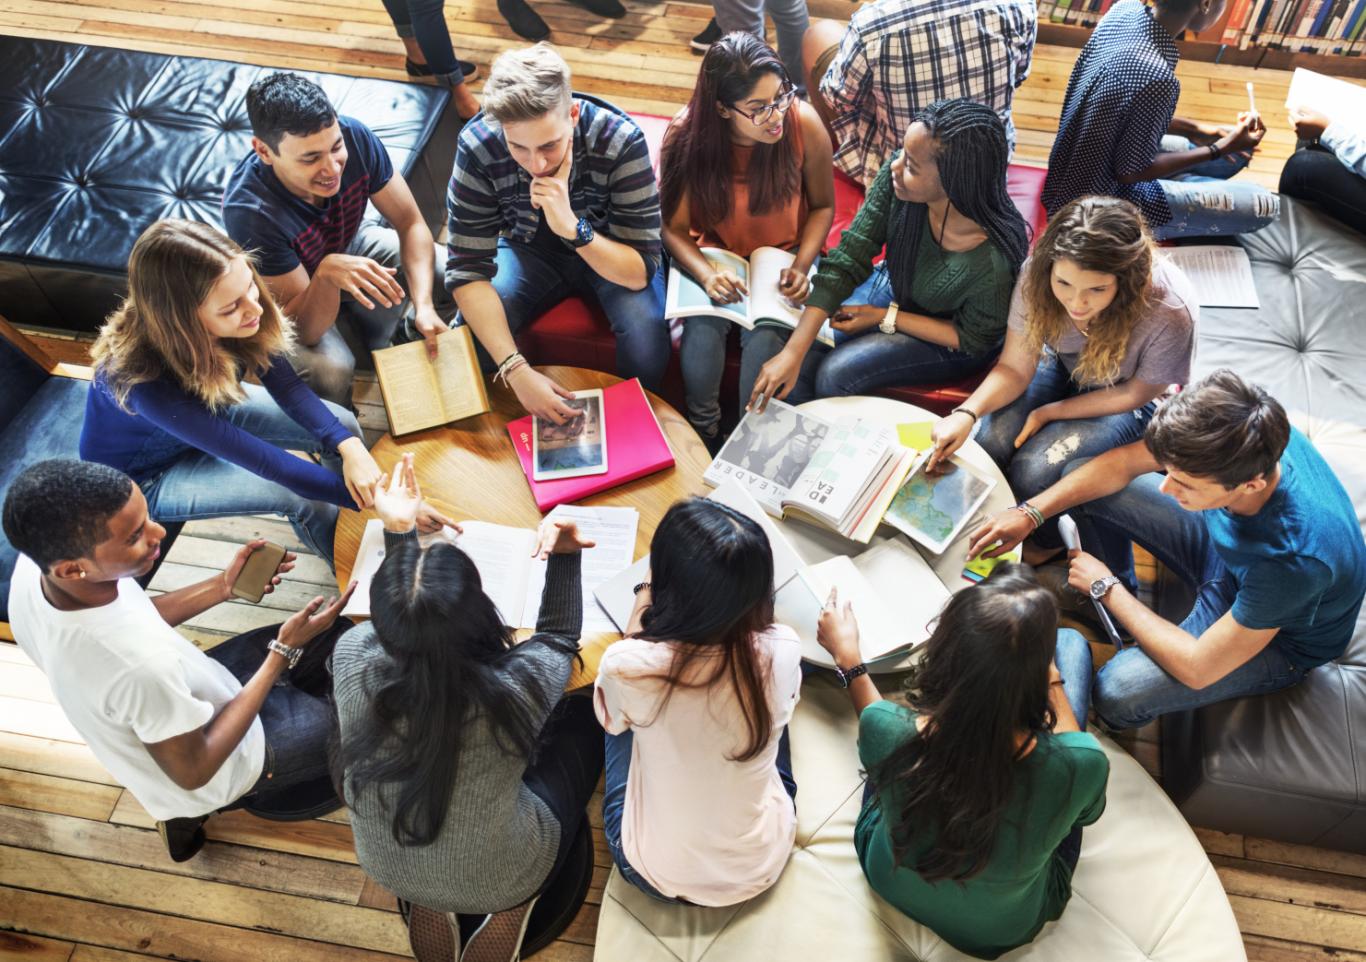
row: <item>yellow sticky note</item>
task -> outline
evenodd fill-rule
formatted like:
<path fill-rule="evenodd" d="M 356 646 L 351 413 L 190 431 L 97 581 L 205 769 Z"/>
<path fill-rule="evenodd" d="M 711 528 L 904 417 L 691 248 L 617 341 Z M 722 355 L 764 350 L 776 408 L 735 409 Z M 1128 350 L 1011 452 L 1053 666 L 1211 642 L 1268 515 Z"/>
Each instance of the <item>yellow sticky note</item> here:
<path fill-rule="evenodd" d="M 965 580 L 976 583 L 986 579 L 998 564 L 1006 561 L 1019 562 L 1021 558 L 1021 550 L 1017 547 L 1000 556 L 992 558 L 979 557 L 966 563 L 962 576 Z"/>
<path fill-rule="evenodd" d="M 919 451 L 929 450 L 932 446 L 931 432 L 934 422 L 927 421 L 897 425 L 899 442 L 904 446 Z"/>

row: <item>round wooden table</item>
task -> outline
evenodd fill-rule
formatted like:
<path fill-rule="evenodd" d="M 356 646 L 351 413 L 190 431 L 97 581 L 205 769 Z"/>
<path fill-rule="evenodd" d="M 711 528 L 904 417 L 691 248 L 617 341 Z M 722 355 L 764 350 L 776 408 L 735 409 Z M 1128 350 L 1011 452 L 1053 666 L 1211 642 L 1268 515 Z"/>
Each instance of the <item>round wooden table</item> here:
<path fill-rule="evenodd" d="M 405 453 L 414 453 L 416 472 L 424 495 L 456 521 L 475 519 L 517 527 L 535 528 L 541 517 L 505 426 L 525 414 L 512 391 L 506 387 L 490 386 L 492 412 L 451 425 L 398 437 L 385 434 L 370 451 L 382 470 L 390 471 Z M 637 508 L 640 515 L 635 556 L 646 554 L 655 529 L 669 507 L 678 500 L 708 491 L 701 478 L 711 460 L 703 444 L 686 419 L 661 398 L 645 392 L 676 459 L 674 466 L 579 502 L 589 506 L 611 505 Z M 373 511 L 341 511 L 336 530 L 335 547 L 336 574 L 340 587 L 348 584 L 366 522 L 375 515 Z M 571 367 L 545 367 L 537 369 L 569 390 L 606 388 L 622 380 L 612 375 Z"/>

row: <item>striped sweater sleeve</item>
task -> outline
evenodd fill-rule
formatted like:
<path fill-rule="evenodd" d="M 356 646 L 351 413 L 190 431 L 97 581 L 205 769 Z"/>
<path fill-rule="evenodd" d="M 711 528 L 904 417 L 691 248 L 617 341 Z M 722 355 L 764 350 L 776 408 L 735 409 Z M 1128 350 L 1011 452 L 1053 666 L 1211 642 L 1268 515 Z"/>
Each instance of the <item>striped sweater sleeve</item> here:
<path fill-rule="evenodd" d="M 498 239 L 502 226 L 497 189 L 488 169 L 484 147 L 466 130 L 458 141 L 454 167 L 447 194 L 448 228 L 448 254 L 444 283 L 448 291 L 475 281 L 490 281 L 496 272 L 495 259 Z"/>
<path fill-rule="evenodd" d="M 661 262 L 661 217 L 658 189 L 645 137 L 636 124 L 627 122 L 619 126 L 616 136 L 624 138 L 608 176 L 609 196 L 608 227 L 606 233 L 614 239 L 635 249 L 644 261 L 647 278 L 653 278 Z"/>

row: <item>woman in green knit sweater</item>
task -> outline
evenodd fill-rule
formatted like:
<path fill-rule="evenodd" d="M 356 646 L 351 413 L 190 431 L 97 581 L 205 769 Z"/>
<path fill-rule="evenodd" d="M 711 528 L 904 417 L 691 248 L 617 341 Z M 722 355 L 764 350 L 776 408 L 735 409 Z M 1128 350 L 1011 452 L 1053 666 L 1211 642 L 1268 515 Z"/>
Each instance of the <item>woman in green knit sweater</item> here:
<path fill-rule="evenodd" d="M 1027 226 L 1006 190 L 1008 148 L 1003 124 L 992 110 L 975 102 L 962 99 L 935 102 L 920 113 L 905 135 L 904 148 L 883 166 L 840 245 L 823 259 L 799 324 L 783 349 L 763 366 L 749 403 L 761 410 L 769 397 L 789 398 L 796 404 L 812 397 L 863 393 L 881 387 L 938 382 L 960 378 L 989 367 L 1003 342 L 1011 292 L 1028 247 Z M 818 365 L 803 363 L 827 317 L 836 332 L 836 347 Z M 876 268 L 872 262 L 886 245 L 886 259 Z"/>

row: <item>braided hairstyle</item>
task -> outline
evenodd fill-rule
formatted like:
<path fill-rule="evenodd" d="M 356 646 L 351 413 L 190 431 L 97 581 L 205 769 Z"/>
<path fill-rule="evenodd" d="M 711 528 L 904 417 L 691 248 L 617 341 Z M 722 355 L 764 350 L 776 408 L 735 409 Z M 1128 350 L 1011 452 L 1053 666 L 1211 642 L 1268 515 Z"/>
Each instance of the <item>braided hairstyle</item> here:
<path fill-rule="evenodd" d="M 1007 191 L 1008 143 L 1003 122 L 991 108 L 968 99 L 938 100 L 917 113 L 915 120 L 924 124 L 935 143 L 935 159 L 941 182 L 952 206 L 979 226 L 1009 263 L 1012 277 L 1017 276 L 1029 248 L 1029 229 Z M 910 303 L 909 290 L 928 211 L 927 204 L 894 201 L 887 237 L 887 257 L 890 281 L 898 303 Z"/>

